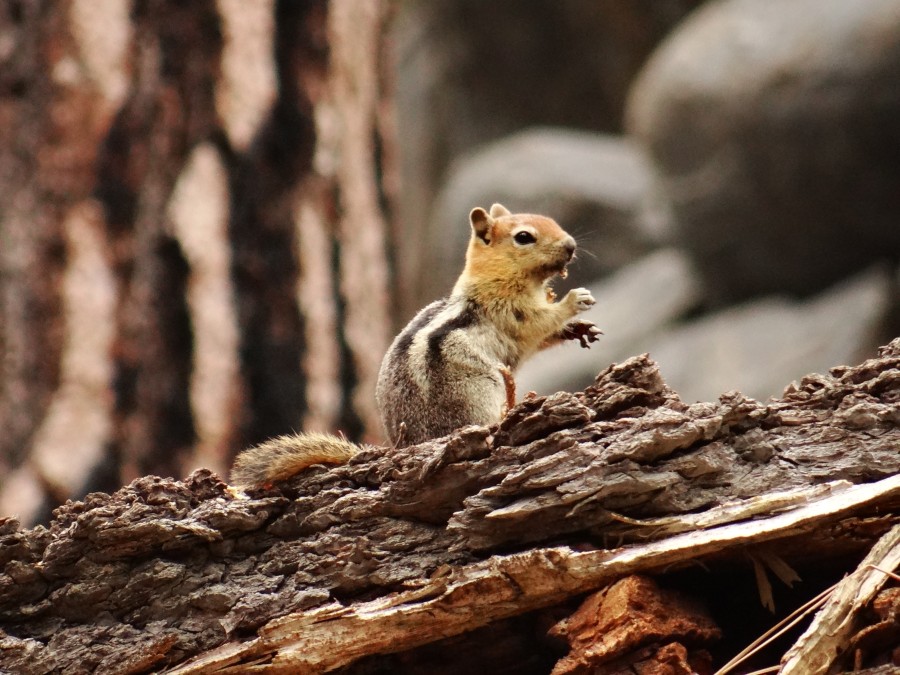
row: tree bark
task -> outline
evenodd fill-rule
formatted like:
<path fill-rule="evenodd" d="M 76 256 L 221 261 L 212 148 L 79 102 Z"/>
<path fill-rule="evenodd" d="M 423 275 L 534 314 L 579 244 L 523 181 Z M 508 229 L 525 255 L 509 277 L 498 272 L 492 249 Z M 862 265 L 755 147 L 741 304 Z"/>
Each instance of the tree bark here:
<path fill-rule="evenodd" d="M 0 510 L 39 523 L 59 503 L 92 490 L 113 490 L 143 474 L 183 475 L 202 464 L 223 470 L 242 446 L 299 429 L 341 430 L 352 438 L 378 439 L 378 425 L 370 395 L 389 331 L 388 266 L 384 242 L 387 201 L 381 184 L 388 130 L 380 114 L 389 96 L 382 74 L 387 3 L 354 0 L 149 2 L 67 0 L 9 4 L 0 10 L 0 27 L 9 44 L 0 57 L 0 219 L 0 440 Z M 104 338 L 85 339 L 85 327 Z"/>
<path fill-rule="evenodd" d="M 23 462 L 28 446 L 58 382 L 62 334 L 59 284 L 65 261 L 65 248 L 62 223 L 67 209 L 90 189 L 78 174 L 90 160 L 92 149 L 79 135 L 79 130 L 91 126 L 88 93 L 77 89 L 51 72 L 70 56 L 74 45 L 64 29 L 67 3 L 35 2 L 17 6 L 5 5 L 0 11 L 0 30 L 9 42 L 0 61 L 0 192 L 4 196 L 0 205 L 0 425 L 5 430 L 0 443 L 0 455 L 7 471 Z M 67 153 L 60 146 L 70 143 Z"/>
<path fill-rule="evenodd" d="M 900 520 L 900 338 L 868 362 L 806 378 L 766 405 L 731 392 L 713 403 L 684 404 L 666 385 L 646 355 L 606 369 L 585 392 L 526 398 L 495 428 L 467 427 L 449 436 L 408 448 L 364 450 L 345 466 L 312 469 L 273 489 L 237 495 L 209 471 L 198 471 L 182 482 L 152 477 L 140 478 L 113 495 L 97 494 L 59 508 L 49 528 L 23 530 L 7 519 L 0 540 L 0 619 L 6 632 L 0 664 L 16 672 L 140 672 L 178 666 L 173 672 L 318 672 L 343 667 L 352 672 L 416 672 L 417 645 L 456 639 L 443 655 L 450 664 L 480 627 L 564 609 L 572 600 L 632 573 L 652 573 L 662 580 L 675 578 L 696 564 L 724 576 L 732 595 L 753 579 L 753 567 L 770 572 L 785 580 L 796 569 L 854 569 L 874 542 Z M 709 603 L 717 599 L 690 584 L 691 593 Z"/>
<path fill-rule="evenodd" d="M 299 274 L 294 207 L 305 177 L 311 172 L 316 143 L 314 94 L 327 74 L 328 43 L 324 38 L 327 4 L 324 0 L 303 3 L 276 2 L 274 6 L 274 61 L 278 95 L 252 144 L 242 152 L 234 152 L 230 164 L 231 212 L 229 226 L 240 342 L 239 358 L 242 384 L 246 404 L 240 411 L 237 438 L 240 445 L 252 444 L 296 427 L 306 411 L 304 399 L 305 379 L 300 359 L 305 347 L 303 318 L 297 311 L 295 290 Z"/>

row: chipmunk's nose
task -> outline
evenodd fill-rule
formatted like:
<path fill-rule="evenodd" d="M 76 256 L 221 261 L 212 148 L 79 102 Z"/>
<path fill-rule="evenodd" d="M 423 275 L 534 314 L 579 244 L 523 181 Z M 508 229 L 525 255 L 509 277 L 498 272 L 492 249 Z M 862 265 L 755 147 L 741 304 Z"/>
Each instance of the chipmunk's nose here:
<path fill-rule="evenodd" d="M 567 253 L 568 257 L 571 259 L 576 249 L 576 243 L 573 237 L 569 236 L 563 241 L 563 247 Z"/>

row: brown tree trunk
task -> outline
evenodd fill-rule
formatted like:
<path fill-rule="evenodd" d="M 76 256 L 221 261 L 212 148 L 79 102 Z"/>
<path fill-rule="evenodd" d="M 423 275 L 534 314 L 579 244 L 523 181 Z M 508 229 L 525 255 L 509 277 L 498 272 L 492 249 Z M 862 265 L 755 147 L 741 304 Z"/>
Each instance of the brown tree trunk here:
<path fill-rule="evenodd" d="M 216 120 L 213 96 L 221 42 L 213 0 L 189 4 L 159 0 L 136 5 L 133 17 L 132 77 L 129 95 L 104 139 L 97 169 L 97 194 L 105 209 L 111 261 L 118 288 L 117 333 L 115 348 L 115 418 L 110 460 L 121 465 L 114 477 L 130 479 L 151 472 L 178 476 L 183 461 L 195 438 L 189 396 L 192 358 L 190 324 L 185 295 L 189 271 L 166 210 L 176 181 L 192 147 L 214 133 Z"/>
<path fill-rule="evenodd" d="M 71 55 L 73 45 L 65 30 L 66 2 L 6 3 L 0 10 L 0 31 L 9 43 L 0 62 L 0 201 L 0 426 L 3 430 L 0 452 L 5 472 L 21 464 L 58 381 L 62 334 L 59 281 L 65 261 L 63 222 L 67 208 L 90 190 L 82 172 L 90 162 L 93 148 L 79 138 L 79 131 L 92 125 L 86 94 L 53 74 Z"/>
<path fill-rule="evenodd" d="M 0 207 L 0 420 L 2 424 L 0 509 L 29 517 L 91 489 L 110 491 L 147 472 L 181 477 L 200 465 L 224 470 L 234 453 L 254 441 L 304 428 L 341 429 L 351 437 L 379 435 L 370 392 L 386 342 L 388 317 L 381 148 L 390 145 L 379 115 L 387 96 L 382 75 L 384 3 L 347 0 L 147 2 L 68 0 L 56 3 L 13 3 L 0 10 L 5 34 L 16 39 L 0 72 L 0 187 L 7 198 Z"/>
<path fill-rule="evenodd" d="M 298 418 L 306 417 L 314 427 L 331 427 L 337 422 L 350 436 L 379 436 L 379 423 L 371 402 L 375 377 L 387 340 L 388 314 L 384 232 L 385 226 L 378 190 L 376 143 L 385 144 L 378 114 L 384 94 L 381 90 L 381 37 L 386 19 L 382 3 L 341 1 L 276 4 L 276 60 L 280 95 L 271 117 L 247 157 L 238 159 L 233 186 L 236 199 L 231 228 L 241 324 L 244 328 L 242 359 L 250 402 L 241 437 L 243 444 L 257 442 L 296 426 Z M 334 376 L 342 379 L 342 407 L 325 392 Z M 345 360 L 341 366 L 329 330 L 339 325 Z M 298 323 L 293 294 L 299 282 L 302 291 L 300 301 L 306 326 Z M 322 263 L 336 256 L 340 262 L 340 279 L 332 279 L 331 267 Z M 306 368 L 301 369 L 299 360 L 304 351 Z M 340 304 L 333 293 L 340 286 Z"/>
<path fill-rule="evenodd" d="M 243 407 L 237 437 L 242 447 L 296 427 L 305 414 L 305 384 L 300 362 L 304 347 L 304 326 L 296 305 L 295 290 L 300 271 L 295 240 L 296 217 L 295 208 L 304 179 L 311 171 L 316 145 L 315 102 L 312 98 L 327 73 L 328 46 L 324 33 L 327 6 L 326 2 L 275 2 L 273 46 L 278 96 L 252 143 L 242 152 L 235 151 L 230 163 L 231 212 L 229 226 L 240 340 L 240 367 L 247 405 Z"/>
<path fill-rule="evenodd" d="M 205 470 L 183 482 L 143 477 L 112 496 L 98 494 L 59 509 L 50 529 L 21 530 L 13 520 L 4 523 L 0 540 L 0 619 L 8 635 L 1 643 L 0 665 L 18 672 L 48 672 L 77 663 L 77 672 L 144 672 L 169 666 L 182 673 L 283 672 L 426 672 L 437 661 L 446 672 L 459 672 L 465 665 L 505 663 L 506 672 L 546 672 L 565 653 L 546 636 L 549 627 L 575 650 L 556 672 L 630 672 L 631 663 L 721 664 L 775 622 L 763 604 L 788 613 L 855 568 L 880 537 L 870 559 L 893 566 L 900 502 L 900 338 L 868 362 L 805 378 L 782 398 L 764 405 L 733 393 L 714 403 L 684 404 L 666 385 L 646 355 L 605 370 L 585 392 L 526 399 L 494 428 L 467 427 L 448 437 L 401 449 L 371 449 L 342 467 L 312 469 L 280 487 L 239 496 Z M 569 622 L 560 622 L 587 593 L 599 590 Z M 860 662 L 884 652 L 862 642 Z M 642 579 L 634 574 L 653 575 L 661 589 Z M 776 663 L 791 643 L 767 657 Z"/>

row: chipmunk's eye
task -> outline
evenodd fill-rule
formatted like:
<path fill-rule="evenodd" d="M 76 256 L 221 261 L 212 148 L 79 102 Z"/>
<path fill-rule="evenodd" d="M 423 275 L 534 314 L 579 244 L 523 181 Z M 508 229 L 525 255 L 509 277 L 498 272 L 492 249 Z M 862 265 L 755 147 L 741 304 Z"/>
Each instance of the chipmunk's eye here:
<path fill-rule="evenodd" d="M 526 245 L 535 243 L 536 239 L 534 235 L 526 230 L 523 230 L 516 233 L 513 238 L 516 244 L 522 245 Z"/>

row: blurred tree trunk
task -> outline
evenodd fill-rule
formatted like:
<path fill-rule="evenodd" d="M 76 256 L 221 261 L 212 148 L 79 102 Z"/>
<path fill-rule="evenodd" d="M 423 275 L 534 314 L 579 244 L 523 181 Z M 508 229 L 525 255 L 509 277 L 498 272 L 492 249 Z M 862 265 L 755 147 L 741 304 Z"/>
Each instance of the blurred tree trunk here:
<path fill-rule="evenodd" d="M 385 3 L 356 0 L 147 2 L 67 0 L 5 4 L 0 11 L 0 29 L 12 46 L 0 55 L 0 328 L 0 459 L 6 468 L 0 488 L 0 511 L 28 516 L 87 490 L 111 490 L 143 473 L 182 476 L 202 464 L 223 472 L 235 452 L 248 443 L 302 428 L 341 429 L 352 437 L 379 435 L 371 394 L 388 333 L 387 268 L 384 243 L 388 136 L 385 131 L 384 47 Z"/>
<path fill-rule="evenodd" d="M 104 139 L 97 168 L 97 194 L 103 204 L 111 263 L 117 285 L 114 430 L 110 448 L 112 462 L 119 465 L 121 477 L 111 476 L 111 481 L 151 473 L 178 474 L 182 455 L 188 451 L 195 437 L 188 391 L 191 366 L 190 322 L 184 296 L 188 273 L 185 260 L 167 217 L 167 204 L 191 147 L 215 131 L 214 89 L 221 43 L 214 2 L 206 0 L 186 5 L 175 0 L 157 0 L 136 4 L 132 14 L 131 80 L 127 97 Z"/>
<path fill-rule="evenodd" d="M 58 382 L 61 335 L 59 277 L 64 261 L 62 221 L 67 204 L 87 189 L 77 172 L 83 159 L 74 143 L 68 158 L 56 147 L 59 142 L 72 141 L 72 134 L 84 121 L 84 101 L 52 79 L 51 48 L 63 54 L 72 47 L 59 34 L 60 14 L 51 2 L 34 2 L 15 6 L 5 2 L 0 9 L 0 32 L 11 44 L 0 58 L 0 244 L 0 429 L 0 451 L 5 470 L 20 465 L 27 455 L 27 446 Z M 68 172 L 66 164 L 76 165 Z"/>

